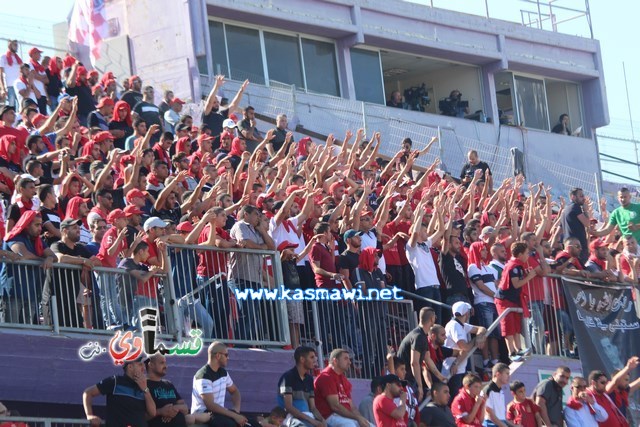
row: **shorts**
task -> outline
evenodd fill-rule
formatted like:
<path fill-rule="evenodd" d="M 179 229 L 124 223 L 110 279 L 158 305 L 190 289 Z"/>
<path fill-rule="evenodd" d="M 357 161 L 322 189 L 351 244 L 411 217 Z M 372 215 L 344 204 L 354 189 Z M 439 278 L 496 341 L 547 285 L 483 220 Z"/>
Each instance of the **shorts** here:
<path fill-rule="evenodd" d="M 487 302 L 483 302 L 475 305 L 475 314 L 479 325 L 488 329 L 494 321 L 498 318 L 498 314 L 496 306 L 494 303 Z M 500 338 L 500 332 L 498 328 L 495 328 L 488 336 L 496 339 Z"/>
<path fill-rule="evenodd" d="M 511 312 L 500 320 L 501 332 L 503 337 L 517 335 L 522 332 L 522 313 Z M 503 313 L 508 308 L 521 308 L 520 305 L 506 300 L 496 299 L 496 307 L 499 314 Z"/>
<path fill-rule="evenodd" d="M 304 310 L 302 301 L 287 301 L 286 304 L 287 311 L 290 323 L 304 325 Z"/>

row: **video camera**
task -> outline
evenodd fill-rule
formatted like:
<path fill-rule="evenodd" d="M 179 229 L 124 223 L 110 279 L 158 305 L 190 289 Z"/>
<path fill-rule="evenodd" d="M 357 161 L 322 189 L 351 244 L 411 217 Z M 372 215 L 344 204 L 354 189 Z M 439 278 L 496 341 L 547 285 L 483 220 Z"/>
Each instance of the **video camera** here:
<path fill-rule="evenodd" d="M 425 83 L 422 83 L 420 87 L 416 86 L 408 88 L 404 90 L 404 97 L 409 110 L 418 111 L 424 112 L 426 106 L 430 104 L 430 99 L 428 95 Z"/>
<path fill-rule="evenodd" d="M 443 115 L 451 116 L 453 117 L 457 116 L 457 111 L 460 109 L 466 109 L 469 105 L 469 101 L 461 101 L 462 93 L 459 93 L 457 97 L 449 97 L 439 101 L 439 108 L 442 112 Z"/>

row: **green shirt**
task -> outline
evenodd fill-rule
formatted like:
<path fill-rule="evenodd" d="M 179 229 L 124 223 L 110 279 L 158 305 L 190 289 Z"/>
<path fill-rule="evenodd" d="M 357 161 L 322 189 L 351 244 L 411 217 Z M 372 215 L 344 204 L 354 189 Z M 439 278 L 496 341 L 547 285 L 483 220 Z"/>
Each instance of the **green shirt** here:
<path fill-rule="evenodd" d="M 631 203 L 628 207 L 618 206 L 611 214 L 609 220 L 609 225 L 617 225 L 623 235 L 631 235 L 636 238 L 636 240 L 640 239 L 640 230 L 632 231 L 629 230 L 628 223 L 631 222 L 635 224 L 640 224 L 640 204 Z"/>

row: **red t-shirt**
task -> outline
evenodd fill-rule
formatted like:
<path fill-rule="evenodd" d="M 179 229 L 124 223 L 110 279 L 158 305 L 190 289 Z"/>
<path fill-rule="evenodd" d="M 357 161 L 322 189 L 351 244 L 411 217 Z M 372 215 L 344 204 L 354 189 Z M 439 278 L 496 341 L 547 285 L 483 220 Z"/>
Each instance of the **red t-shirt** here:
<path fill-rule="evenodd" d="M 375 397 L 373 403 L 373 411 L 377 427 L 406 427 L 405 417 L 399 419 L 395 419 L 390 415 L 397 407 L 393 400 L 384 395 L 384 393 Z"/>
<path fill-rule="evenodd" d="M 451 406 L 452 413 L 456 421 L 456 426 L 463 426 L 482 427 L 482 416 L 484 411 L 483 404 L 478 410 L 472 423 L 464 423 L 462 418 L 470 414 L 476 402 L 474 398 L 470 396 L 464 388 L 462 388 L 454 399 Z"/>
<path fill-rule="evenodd" d="M 629 427 L 629 424 L 625 418 L 608 395 L 604 393 L 597 393 L 590 389 L 587 391 L 592 394 L 597 403 L 605 409 L 608 415 L 607 421 L 599 422 L 599 427 Z"/>
<path fill-rule="evenodd" d="M 523 287 L 523 294 L 526 295 L 531 302 L 538 301 L 544 301 L 545 297 L 543 277 L 537 275 Z M 529 270 L 533 270 L 540 265 L 539 258 L 537 254 L 535 255 L 530 255 L 528 259 L 527 264 Z"/>
<path fill-rule="evenodd" d="M 385 261 L 387 266 L 399 266 L 402 264 L 400 263 L 399 246 L 395 245 L 390 248 L 383 251 Z M 388 239 L 390 239 L 395 235 L 398 230 L 395 222 L 388 222 L 383 228 L 383 234 L 389 236 Z M 385 238 L 383 236 L 383 244 Z"/>
<path fill-rule="evenodd" d="M 329 365 L 318 375 L 314 382 L 315 403 L 318 410 L 325 420 L 333 413 L 327 401 L 327 397 L 333 395 L 337 395 L 339 403 L 343 405 L 347 410 L 351 410 L 351 394 L 352 386 L 346 376 L 337 374 Z"/>
<path fill-rule="evenodd" d="M 311 262 L 317 264 L 326 271 L 332 273 L 336 273 L 335 257 L 325 245 L 316 242 L 312 247 L 309 257 Z M 316 287 L 328 289 L 340 288 L 341 286 L 337 284 L 335 280 L 328 277 L 317 274 L 315 274 Z"/>
<path fill-rule="evenodd" d="M 227 273 L 227 253 L 209 250 L 203 250 L 198 255 L 199 262 L 197 268 L 197 275 L 210 278 L 221 272 Z M 207 224 L 203 229 L 198 239 L 198 244 L 201 244 L 207 241 L 210 237 L 211 225 Z M 216 227 L 216 234 L 224 240 L 229 241 L 231 240 L 229 233 L 224 229 Z"/>
<path fill-rule="evenodd" d="M 117 268 L 117 258 L 124 250 L 128 249 L 126 238 L 122 239 L 118 248 L 113 256 L 108 255 L 108 250 L 117 238 L 119 232 L 116 228 L 112 226 L 104 234 L 97 257 L 102 263 L 103 267 L 113 268 Z M 125 256 L 121 255 L 121 259 Z"/>
<path fill-rule="evenodd" d="M 149 280 L 143 283 L 139 281 L 138 286 L 136 291 L 136 295 L 146 296 L 152 298 L 157 298 L 157 289 L 160 281 L 160 277 L 151 277 Z M 148 245 L 149 259 L 156 258 L 159 263 L 161 255 L 159 253 L 157 245 L 154 241 L 149 240 L 148 236 L 146 236 L 141 240 Z M 146 262 L 143 263 L 149 267 L 153 264 Z"/>
<path fill-rule="evenodd" d="M 510 421 L 515 424 L 520 425 L 523 427 L 537 427 L 537 424 L 535 415 L 540 412 L 539 406 L 530 399 L 525 399 L 525 401 L 520 403 L 520 402 L 513 401 L 508 404 L 506 415 L 507 421 Z"/>

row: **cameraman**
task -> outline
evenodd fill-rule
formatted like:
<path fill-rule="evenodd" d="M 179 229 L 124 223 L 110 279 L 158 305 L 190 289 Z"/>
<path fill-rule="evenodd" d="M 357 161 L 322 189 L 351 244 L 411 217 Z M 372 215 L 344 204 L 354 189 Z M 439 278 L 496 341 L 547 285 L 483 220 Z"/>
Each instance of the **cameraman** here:
<path fill-rule="evenodd" d="M 387 107 L 402 108 L 400 109 L 404 108 L 404 104 L 402 100 L 402 96 L 400 92 L 396 90 L 391 93 L 390 99 L 386 104 Z"/>
<path fill-rule="evenodd" d="M 461 101 L 462 95 L 459 90 L 453 90 L 445 101 L 443 107 L 447 107 L 441 109 L 443 115 L 454 117 L 464 118 L 465 114 L 469 114 L 469 109 L 468 105 L 464 106 L 459 105 Z"/>

